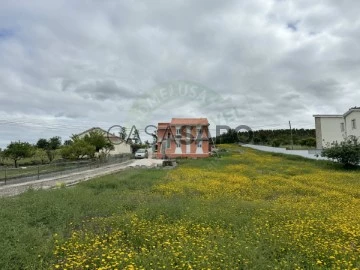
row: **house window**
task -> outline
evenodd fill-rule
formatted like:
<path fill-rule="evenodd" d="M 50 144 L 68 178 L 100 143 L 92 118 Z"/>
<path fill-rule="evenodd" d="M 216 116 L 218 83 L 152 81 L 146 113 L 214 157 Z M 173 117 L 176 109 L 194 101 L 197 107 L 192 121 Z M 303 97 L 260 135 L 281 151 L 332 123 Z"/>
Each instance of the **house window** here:
<path fill-rule="evenodd" d="M 345 127 L 344 123 L 342 123 L 340 124 L 341 132 L 344 132 L 345 131 Z"/>
<path fill-rule="evenodd" d="M 197 145 L 198 148 L 202 148 L 202 141 L 199 141 Z"/>
<path fill-rule="evenodd" d="M 356 119 L 352 119 L 351 121 L 352 129 L 356 129 Z"/>
<path fill-rule="evenodd" d="M 202 131 L 201 127 L 197 127 L 197 137 L 199 140 L 202 136 Z"/>
<path fill-rule="evenodd" d="M 176 135 L 181 135 L 181 131 L 179 127 L 176 127 Z"/>
<path fill-rule="evenodd" d="M 176 141 L 176 147 L 179 148 L 181 147 L 180 141 Z"/>

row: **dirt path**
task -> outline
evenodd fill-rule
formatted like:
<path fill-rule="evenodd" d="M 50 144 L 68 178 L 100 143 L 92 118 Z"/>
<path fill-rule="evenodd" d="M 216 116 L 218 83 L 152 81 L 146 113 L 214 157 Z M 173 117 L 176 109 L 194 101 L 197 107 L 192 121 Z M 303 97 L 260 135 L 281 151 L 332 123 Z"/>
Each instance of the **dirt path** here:
<path fill-rule="evenodd" d="M 114 173 L 129 168 L 147 168 L 159 166 L 162 166 L 162 160 L 150 159 L 145 159 L 143 160 L 130 160 L 123 163 L 113 164 L 99 168 L 91 169 L 79 172 L 70 173 L 60 176 L 46 178 L 44 179 L 31 181 L 18 184 L 13 184 L 5 185 L 0 187 L 0 197 L 13 196 L 17 195 L 24 192 L 30 188 L 35 189 L 47 189 L 55 187 L 61 185 L 65 185 L 67 186 L 74 185 L 80 182 L 89 180 L 97 177 L 106 175 Z"/>

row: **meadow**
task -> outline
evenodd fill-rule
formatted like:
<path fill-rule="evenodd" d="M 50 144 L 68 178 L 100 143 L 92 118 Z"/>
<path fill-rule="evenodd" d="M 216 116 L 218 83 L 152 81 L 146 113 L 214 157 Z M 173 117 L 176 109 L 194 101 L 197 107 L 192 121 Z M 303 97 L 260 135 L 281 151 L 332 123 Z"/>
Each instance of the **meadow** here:
<path fill-rule="evenodd" d="M 179 160 L 179 166 L 174 170 L 154 169 L 134 169 L 82 183 L 74 187 L 43 191 L 29 191 L 19 196 L 0 199 L 0 250 L 0 269 L 360 269 L 360 170 L 345 170 L 340 166 L 324 161 L 317 161 L 278 154 L 265 153 L 242 147 L 228 145 L 220 157 L 193 160 L 187 159 Z"/>

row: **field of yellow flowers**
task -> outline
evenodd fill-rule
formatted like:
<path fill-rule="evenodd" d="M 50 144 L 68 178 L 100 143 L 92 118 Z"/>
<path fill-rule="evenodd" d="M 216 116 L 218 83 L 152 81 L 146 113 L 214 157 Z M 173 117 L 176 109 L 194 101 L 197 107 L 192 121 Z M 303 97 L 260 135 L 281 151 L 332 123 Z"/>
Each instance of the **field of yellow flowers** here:
<path fill-rule="evenodd" d="M 149 169 L 128 171 L 87 182 L 70 189 L 62 189 L 38 193 L 34 191 L 20 197 L 21 205 L 31 202 L 38 204 L 44 194 L 49 194 L 46 201 L 41 202 L 55 216 L 54 220 L 44 219 L 45 214 L 35 213 L 37 227 L 40 222 L 45 228 L 41 231 L 44 248 L 36 247 L 31 256 L 27 254 L 29 268 L 36 269 L 228 269 L 360 269 L 360 170 L 347 171 L 323 161 L 315 161 L 275 154 L 265 153 L 237 146 L 224 146 L 225 152 L 219 157 L 197 160 L 179 160 L 179 166 L 172 170 Z"/>

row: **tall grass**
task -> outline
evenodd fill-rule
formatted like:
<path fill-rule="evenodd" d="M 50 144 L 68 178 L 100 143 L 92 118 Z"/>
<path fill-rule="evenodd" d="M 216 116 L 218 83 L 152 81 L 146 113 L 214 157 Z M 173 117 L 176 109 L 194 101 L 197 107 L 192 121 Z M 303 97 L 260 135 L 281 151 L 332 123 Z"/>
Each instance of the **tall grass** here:
<path fill-rule="evenodd" d="M 82 183 L 74 187 L 45 191 L 30 191 L 17 197 L 0 199 L 1 237 L 0 269 L 6 269 L 106 269 L 305 269 L 320 269 L 324 268 L 355 269 L 360 267 L 359 253 L 360 249 L 360 182 L 359 171 L 345 171 L 338 169 L 329 169 L 327 162 L 288 158 L 284 156 L 258 152 L 254 150 L 228 146 L 226 153 L 219 158 L 191 160 L 179 160 L 180 165 L 175 170 L 148 169 L 130 170 Z"/>

